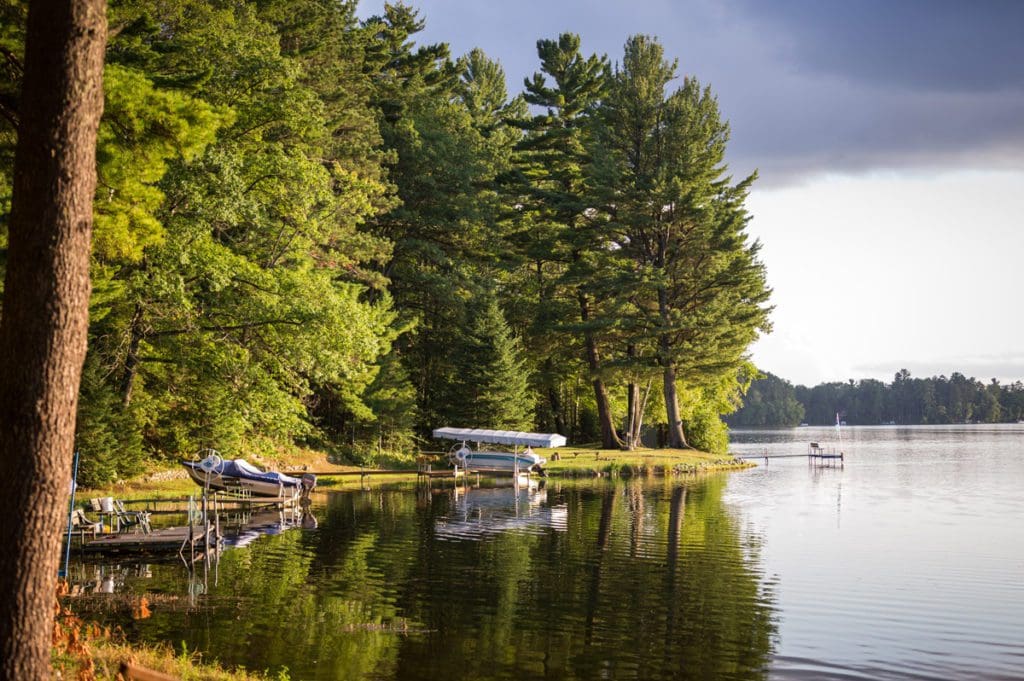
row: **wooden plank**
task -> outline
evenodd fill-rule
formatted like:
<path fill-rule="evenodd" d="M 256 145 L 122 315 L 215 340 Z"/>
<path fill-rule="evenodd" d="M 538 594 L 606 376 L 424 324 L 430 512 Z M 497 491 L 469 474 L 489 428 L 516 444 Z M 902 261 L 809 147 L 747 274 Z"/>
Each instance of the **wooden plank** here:
<path fill-rule="evenodd" d="M 320 477 L 362 476 L 389 474 L 415 474 L 419 471 L 415 469 L 366 469 L 364 470 L 316 472 L 317 471 L 287 471 L 282 473 L 286 475 L 295 476 L 305 474 L 311 474 Z"/>
<path fill-rule="evenodd" d="M 433 479 L 442 478 L 449 479 L 460 478 L 466 475 L 466 471 L 463 469 L 456 470 L 420 471 L 418 476 Z"/>
<path fill-rule="evenodd" d="M 142 533 L 107 535 L 86 543 L 81 547 L 83 551 L 99 553 L 134 552 L 154 552 L 177 551 L 189 540 L 189 527 L 175 527 L 155 530 L 149 534 Z M 198 545 L 203 543 L 205 535 L 202 527 L 193 528 L 192 543 Z M 214 528 L 210 527 L 210 534 L 214 534 Z M 211 544 L 215 542 L 215 538 L 211 537 Z"/>

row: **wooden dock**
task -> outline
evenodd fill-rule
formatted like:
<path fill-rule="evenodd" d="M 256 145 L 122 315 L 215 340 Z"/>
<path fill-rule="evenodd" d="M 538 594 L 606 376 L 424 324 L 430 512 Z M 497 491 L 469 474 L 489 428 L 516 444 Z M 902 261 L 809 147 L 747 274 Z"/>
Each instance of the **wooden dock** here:
<path fill-rule="evenodd" d="M 837 450 L 833 447 L 822 447 L 819 443 L 810 442 L 806 454 L 768 454 L 767 448 L 760 454 L 749 454 L 737 455 L 735 458 L 751 460 L 763 460 L 766 465 L 771 459 L 794 458 L 806 458 L 809 464 L 828 466 L 844 466 L 845 453 Z"/>
<path fill-rule="evenodd" d="M 462 469 L 449 469 L 433 470 L 429 468 L 423 469 L 366 469 L 339 471 L 284 471 L 284 475 L 297 476 L 304 474 L 312 474 L 318 478 L 345 477 L 358 477 L 362 479 L 373 476 L 384 475 L 405 475 L 426 478 L 453 478 L 460 477 L 467 472 Z"/>
<path fill-rule="evenodd" d="M 297 503 L 299 497 L 295 496 L 279 497 L 240 497 L 228 496 L 218 493 L 210 498 L 211 507 L 215 503 L 220 510 L 249 510 L 267 507 L 287 507 Z M 190 499 L 197 508 L 201 503 L 201 497 L 158 497 L 149 498 L 124 499 L 123 503 L 127 506 L 141 506 L 152 515 L 160 515 L 179 514 L 187 512 Z"/>
<path fill-rule="evenodd" d="M 205 539 L 203 527 L 192 527 L 191 534 L 188 526 L 158 529 L 148 533 L 123 533 L 106 535 L 84 543 L 80 548 L 83 553 L 94 554 L 147 553 L 151 554 L 168 553 L 178 553 L 184 548 L 186 554 L 201 554 L 205 547 Z M 217 546 L 218 542 L 215 529 L 212 525 L 209 529 L 211 546 Z M 188 545 L 191 538 L 191 547 Z"/>

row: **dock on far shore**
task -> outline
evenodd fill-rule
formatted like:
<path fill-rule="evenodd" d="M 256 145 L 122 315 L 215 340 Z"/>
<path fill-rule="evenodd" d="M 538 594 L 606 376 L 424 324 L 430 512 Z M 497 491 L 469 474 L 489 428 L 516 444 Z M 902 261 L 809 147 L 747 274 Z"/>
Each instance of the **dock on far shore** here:
<path fill-rule="evenodd" d="M 824 466 L 836 466 L 843 467 L 845 459 L 845 452 L 838 450 L 833 446 L 823 447 L 819 442 L 809 442 L 807 454 L 769 454 L 766 447 L 761 454 L 746 454 L 736 455 L 739 459 L 762 460 L 767 464 L 771 459 L 788 458 L 807 458 L 809 463 Z"/>

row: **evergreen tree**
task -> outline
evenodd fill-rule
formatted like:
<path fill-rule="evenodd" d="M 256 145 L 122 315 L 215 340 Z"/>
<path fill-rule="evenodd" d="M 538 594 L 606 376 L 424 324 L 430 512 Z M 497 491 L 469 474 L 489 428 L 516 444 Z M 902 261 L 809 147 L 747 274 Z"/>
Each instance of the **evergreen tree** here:
<path fill-rule="evenodd" d="M 660 44 L 644 35 L 628 39 L 622 64 L 612 71 L 607 96 L 602 102 L 602 143 L 613 167 L 603 176 L 606 205 L 619 232 L 617 256 L 632 260 L 634 327 L 662 370 L 669 447 L 687 447 L 678 393 L 680 383 L 694 387 L 714 383 L 722 376 L 736 372 L 747 348 L 759 331 L 768 329 L 766 301 L 768 296 L 763 265 L 756 259 L 760 244 L 748 242 L 745 230 L 749 217 L 743 205 L 754 176 L 731 186 L 723 162 L 729 127 L 720 119 L 716 99 L 693 78 L 686 78 L 682 87 L 666 97 L 667 84 L 674 78 L 676 63 L 665 60 Z"/>
<path fill-rule="evenodd" d="M 521 226 L 515 241 L 532 275 L 524 281 L 536 295 L 534 333 L 542 338 L 537 349 L 542 352 L 544 390 L 557 423 L 561 411 L 558 399 L 556 364 L 562 363 L 552 345 L 564 347 L 573 338 L 577 339 L 594 392 L 603 448 L 621 446 L 614 424 L 611 402 L 606 384 L 606 370 L 601 339 L 611 322 L 602 312 L 601 286 L 594 285 L 606 243 L 600 232 L 600 218 L 595 222 L 588 180 L 590 125 L 592 113 L 603 92 L 606 60 L 595 55 L 584 57 L 580 51 L 580 36 L 566 32 L 554 40 L 539 40 L 536 46 L 542 69 L 525 82 L 525 100 L 544 111 L 518 124 L 527 133 L 518 148 L 517 170 L 520 181 Z"/>
<path fill-rule="evenodd" d="M 368 223 L 366 230 L 393 243 L 393 253 L 380 263 L 400 314 L 416 320 L 416 328 L 401 341 L 401 352 L 416 390 L 422 433 L 444 418 L 449 397 L 446 390 L 456 369 L 451 352 L 464 332 L 468 306 L 498 282 L 503 205 L 494 182 L 507 169 L 513 136 L 502 120 L 523 104 L 507 101 L 502 70 L 478 50 L 452 63 L 446 44 L 418 46 L 412 40 L 424 25 L 414 10 L 404 5 L 387 5 L 383 16 L 369 19 L 363 28 L 370 38 L 367 51 L 374 69 L 379 71 L 372 103 L 380 112 L 382 137 L 389 156 L 389 171 L 401 203 Z"/>
<path fill-rule="evenodd" d="M 456 371 L 449 389 L 448 422 L 456 426 L 515 430 L 529 430 L 533 420 L 534 401 L 529 389 L 529 378 L 518 340 L 507 324 L 495 297 L 489 296 L 475 306 L 468 330 L 461 338 L 456 356 Z"/>

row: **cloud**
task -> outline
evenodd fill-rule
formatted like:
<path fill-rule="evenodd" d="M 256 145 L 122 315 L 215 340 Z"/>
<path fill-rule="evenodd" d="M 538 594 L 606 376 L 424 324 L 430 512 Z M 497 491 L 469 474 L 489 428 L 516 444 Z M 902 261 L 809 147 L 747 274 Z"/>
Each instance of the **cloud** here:
<path fill-rule="evenodd" d="M 767 3 L 738 0 L 732 10 L 766 35 L 760 41 L 765 60 L 758 78 L 737 85 L 731 104 L 735 132 L 730 156 L 738 167 L 760 166 L 767 184 L 782 184 L 822 172 L 858 172 L 877 169 L 970 167 L 975 168 L 1024 168 L 1024 49 L 1019 30 L 1024 24 L 1024 3 L 930 1 L 826 3 L 797 0 Z"/>
<path fill-rule="evenodd" d="M 859 0 L 855 2 L 808 0 L 687 0 L 607 0 L 598 4 L 587 0 L 524 0 L 506 4 L 473 0 L 421 0 L 415 3 L 428 25 L 418 42 L 449 42 L 457 55 L 479 46 L 504 65 L 511 92 L 521 91 L 523 78 L 538 70 L 535 42 L 569 30 L 582 35 L 584 51 L 619 59 L 625 38 L 638 32 L 659 36 L 669 58 L 679 58 L 680 74 L 693 74 L 713 88 L 733 132 L 728 159 L 736 177 L 760 168 L 762 186 L 796 183 L 824 173 L 857 173 L 880 169 L 929 168 L 1024 169 L 1024 2 L 1013 0 Z M 368 0 L 359 7 L 363 17 L 379 11 L 383 0 Z"/>
<path fill-rule="evenodd" d="M 1024 41 L 1020 36 L 1024 23 L 1024 4 L 1016 0 L 898 0 L 859 0 L 855 2 L 822 2 L 818 0 L 738 0 L 735 7 L 760 25 L 782 32 L 786 37 L 781 57 L 801 72 L 830 75 L 902 90 L 921 90 L 969 92 L 999 91 L 1009 88 L 1020 90 L 1024 85 Z"/>

